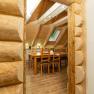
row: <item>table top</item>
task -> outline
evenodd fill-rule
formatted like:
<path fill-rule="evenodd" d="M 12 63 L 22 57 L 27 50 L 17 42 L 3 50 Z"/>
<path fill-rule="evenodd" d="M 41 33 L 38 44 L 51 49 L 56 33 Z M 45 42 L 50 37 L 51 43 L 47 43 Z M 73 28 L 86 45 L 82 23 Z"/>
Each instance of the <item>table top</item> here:
<path fill-rule="evenodd" d="M 39 53 L 35 54 L 29 53 L 27 54 L 33 57 L 40 57 L 42 55 Z M 56 53 L 55 55 L 67 55 L 67 53 L 63 52 L 59 53 Z M 53 56 L 54 54 L 50 54 L 51 55 L 49 56 Z M 46 54 L 46 55 L 50 55 L 48 54 Z"/>

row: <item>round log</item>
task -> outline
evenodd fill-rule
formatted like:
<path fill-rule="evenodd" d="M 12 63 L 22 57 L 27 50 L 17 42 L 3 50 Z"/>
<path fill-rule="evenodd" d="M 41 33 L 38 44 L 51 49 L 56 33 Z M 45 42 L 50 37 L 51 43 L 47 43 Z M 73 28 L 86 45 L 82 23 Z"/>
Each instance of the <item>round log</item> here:
<path fill-rule="evenodd" d="M 76 37 L 80 37 L 82 33 L 82 28 L 80 27 L 75 27 L 75 35 Z"/>
<path fill-rule="evenodd" d="M 18 43 L 20 42 L 16 43 L 18 42 L 8 42 L 0 41 L 0 62 L 10 62 L 19 61 L 23 60 L 23 43 Z"/>
<path fill-rule="evenodd" d="M 78 84 L 84 81 L 85 75 L 84 68 L 80 66 L 76 66 L 75 69 L 75 84 Z"/>
<path fill-rule="evenodd" d="M 75 14 L 75 25 L 76 27 L 80 27 L 82 25 L 83 21 L 81 16 Z"/>
<path fill-rule="evenodd" d="M 17 16 L 24 16 L 24 0 L 0 0 L 0 14 L 14 15 Z"/>
<path fill-rule="evenodd" d="M 23 94 L 23 84 L 16 84 L 18 85 L 14 85 L 5 87 L 1 87 L 0 90 L 0 94 Z"/>
<path fill-rule="evenodd" d="M 23 62 L 21 61 L 19 62 L 10 62 L 0 63 L 0 86 L 5 86 L 19 83 L 23 82 Z"/>
<path fill-rule="evenodd" d="M 84 88 L 80 85 L 76 85 L 75 88 L 75 94 L 84 94 L 83 89 Z"/>
<path fill-rule="evenodd" d="M 76 3 L 73 3 L 73 7 L 74 11 L 73 9 L 74 13 L 75 13 L 79 15 L 81 12 L 81 5 Z"/>
<path fill-rule="evenodd" d="M 74 2 L 76 1 L 73 0 L 52 0 L 52 1 L 61 3 L 67 5 L 69 5 L 73 3 Z"/>
<path fill-rule="evenodd" d="M 81 4 L 82 0 L 74 0 L 75 2 L 76 3 Z"/>
<path fill-rule="evenodd" d="M 81 38 L 79 37 L 75 37 L 75 51 L 80 50 L 81 50 L 83 43 Z"/>
<path fill-rule="evenodd" d="M 6 41 L 22 41 L 23 39 L 23 35 L 24 23 L 24 19 L 20 17 L 17 17 L 5 15 L 0 15 L 0 40 L 3 41 L 3 40 Z"/>
<path fill-rule="evenodd" d="M 82 51 L 75 51 L 75 65 L 77 66 L 82 64 L 84 60 L 84 56 Z"/>

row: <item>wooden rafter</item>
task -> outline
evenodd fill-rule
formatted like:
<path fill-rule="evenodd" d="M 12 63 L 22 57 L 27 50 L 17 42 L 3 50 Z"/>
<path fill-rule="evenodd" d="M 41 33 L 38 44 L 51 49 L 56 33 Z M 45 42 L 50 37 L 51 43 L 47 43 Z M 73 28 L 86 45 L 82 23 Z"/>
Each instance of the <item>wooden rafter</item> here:
<path fill-rule="evenodd" d="M 62 4 L 69 5 L 71 4 L 75 1 L 73 0 L 52 0 L 50 1 L 57 2 Z"/>
<path fill-rule="evenodd" d="M 67 16 L 67 11 L 63 11 L 63 12 L 56 16 L 46 23 L 44 24 L 51 24 L 64 17 Z"/>
<path fill-rule="evenodd" d="M 63 24 L 62 19 L 58 21 L 57 21 L 50 25 L 54 26 L 53 27 L 52 31 L 47 35 L 47 38 L 44 43 L 44 45 L 45 47 L 47 43 L 50 36 L 53 31 L 54 27 L 64 25 L 68 22 L 64 22 Z"/>
<path fill-rule="evenodd" d="M 52 27 L 49 33 L 48 34 L 46 39 L 43 45 L 45 47 L 51 34 L 53 31 L 54 27 L 55 26 L 51 25 Z"/>
<path fill-rule="evenodd" d="M 36 34 L 32 42 L 32 46 L 34 46 L 36 40 L 42 28 L 41 24 L 39 28 L 39 29 Z"/>
<path fill-rule="evenodd" d="M 29 21 L 33 21 L 39 19 L 51 6 L 55 3 L 49 0 L 42 0 L 39 4 L 38 6 L 32 15 Z"/>
<path fill-rule="evenodd" d="M 67 28 L 67 26 L 64 26 L 63 29 L 60 34 L 57 40 L 56 41 L 55 45 L 54 46 L 54 47 L 57 46 L 64 34 Z"/>

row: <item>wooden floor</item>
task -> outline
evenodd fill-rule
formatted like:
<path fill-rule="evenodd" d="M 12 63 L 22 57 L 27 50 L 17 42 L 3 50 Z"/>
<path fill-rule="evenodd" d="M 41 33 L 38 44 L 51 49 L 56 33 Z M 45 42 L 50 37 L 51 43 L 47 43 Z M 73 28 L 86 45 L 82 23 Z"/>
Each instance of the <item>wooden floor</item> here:
<path fill-rule="evenodd" d="M 66 67 L 63 67 L 62 71 L 63 72 L 59 73 L 58 72 L 53 74 L 54 73 L 48 74 L 50 75 L 46 74 L 43 74 L 42 78 L 40 75 L 41 74 L 34 75 L 32 71 L 32 69 L 27 66 L 26 79 L 26 94 L 67 94 L 67 78 Z"/>

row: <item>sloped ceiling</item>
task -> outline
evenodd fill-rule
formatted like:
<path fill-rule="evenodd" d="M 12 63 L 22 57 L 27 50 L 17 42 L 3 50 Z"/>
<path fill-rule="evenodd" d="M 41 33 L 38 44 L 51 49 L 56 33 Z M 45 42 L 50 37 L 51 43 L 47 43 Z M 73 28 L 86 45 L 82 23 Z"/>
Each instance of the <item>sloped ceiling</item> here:
<path fill-rule="evenodd" d="M 36 38 L 38 31 L 39 33 L 40 24 L 37 23 L 37 21 L 33 21 L 35 22 L 30 22 L 30 23 L 26 25 L 26 42 L 28 42 L 32 44 L 33 43 L 35 38 Z"/>
<path fill-rule="evenodd" d="M 45 45 L 45 47 L 49 46 L 47 47 L 52 47 L 53 45 L 53 47 L 58 45 L 62 45 L 63 41 L 61 40 L 66 40 L 67 37 L 65 37 L 60 40 L 56 43 L 55 42 L 53 43 L 49 43 L 48 41 L 49 37 L 53 31 L 54 27 L 57 27 L 67 23 L 67 11 L 64 11 L 53 18 L 49 20 L 51 21 L 45 22 L 45 24 L 41 24 L 39 21 L 38 17 L 40 17 L 46 10 L 47 12 L 47 8 L 48 10 L 50 6 L 51 7 L 53 4 L 54 3 L 50 2 L 51 3 L 49 7 L 47 4 L 46 8 L 44 8 L 42 13 L 40 13 L 38 11 L 38 9 L 36 9 L 33 15 L 35 16 L 34 18 L 32 15 L 31 20 L 26 26 L 26 42 L 30 43 L 32 46 L 36 46 L 38 42 L 39 43 L 42 44 L 43 48 Z M 67 33 L 63 34 L 62 36 L 62 38 L 64 34 L 65 36 Z M 48 1 L 50 0 L 46 0 L 46 2 Z M 40 7 L 40 6 L 41 5 L 37 6 Z M 39 13 L 40 14 L 36 14 L 37 13 Z M 36 18 L 37 20 L 34 19 Z"/>
<path fill-rule="evenodd" d="M 29 22 L 32 21 L 38 20 L 45 12 L 46 11 L 55 3 L 49 0 L 41 0 L 41 1 L 36 9 L 30 18 Z"/>
<path fill-rule="evenodd" d="M 52 0 L 50 1 L 58 2 L 64 4 L 69 5 L 75 1 L 73 0 Z"/>

